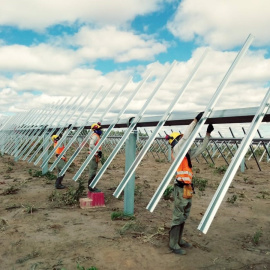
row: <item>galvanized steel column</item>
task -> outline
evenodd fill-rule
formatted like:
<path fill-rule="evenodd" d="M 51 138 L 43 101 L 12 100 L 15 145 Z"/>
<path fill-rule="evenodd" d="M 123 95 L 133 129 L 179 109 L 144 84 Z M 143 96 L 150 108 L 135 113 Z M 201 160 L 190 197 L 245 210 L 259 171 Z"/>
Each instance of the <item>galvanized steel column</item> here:
<path fill-rule="evenodd" d="M 135 182 L 135 173 L 133 173 L 128 184 L 126 186 L 124 190 L 124 214 L 129 215 L 133 215 L 134 213 L 134 202 Z M 125 172 L 127 172 L 130 167 L 133 163 L 135 159 L 136 155 L 136 144 L 137 132 L 136 127 L 133 132 L 131 132 L 126 142 L 125 155 Z"/>

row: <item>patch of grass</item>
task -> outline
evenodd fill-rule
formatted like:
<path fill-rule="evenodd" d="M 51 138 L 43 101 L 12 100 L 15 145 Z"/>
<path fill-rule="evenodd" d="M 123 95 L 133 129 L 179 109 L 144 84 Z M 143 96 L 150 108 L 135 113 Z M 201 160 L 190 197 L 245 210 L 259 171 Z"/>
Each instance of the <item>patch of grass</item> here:
<path fill-rule="evenodd" d="M 12 172 L 13 170 L 13 168 L 9 166 L 6 171 L 8 173 Z"/>
<path fill-rule="evenodd" d="M 135 221 L 131 221 L 127 223 L 119 230 L 120 235 L 124 235 L 127 231 L 138 232 L 143 232 L 145 230 L 145 226 L 144 226 L 139 223 L 133 222 Z"/>
<path fill-rule="evenodd" d="M 77 262 L 77 270 L 98 270 L 96 267 L 92 266 L 89 268 L 85 268 L 84 266 L 80 266 L 79 262 L 78 264 Z"/>
<path fill-rule="evenodd" d="M 74 205 L 78 204 L 79 200 L 79 199 L 82 195 L 85 189 L 81 180 L 78 180 L 79 184 L 78 188 L 70 187 L 64 193 L 56 191 L 55 189 L 49 197 L 49 200 L 58 204 L 58 206 L 67 205 Z"/>
<path fill-rule="evenodd" d="M 262 237 L 262 232 L 263 231 L 260 230 L 256 231 L 252 239 L 252 241 L 254 245 L 258 245 L 261 237 Z"/>
<path fill-rule="evenodd" d="M 169 185 L 164 192 L 163 195 L 164 200 L 172 200 L 173 196 L 173 194 L 172 194 L 174 190 L 174 186 L 173 185 Z"/>
<path fill-rule="evenodd" d="M 248 177 L 244 177 L 243 179 L 246 184 L 248 181 Z"/>
<path fill-rule="evenodd" d="M 1 218 L 0 219 L 0 231 L 4 231 L 8 225 L 7 221 L 5 219 Z"/>
<path fill-rule="evenodd" d="M 140 185 L 136 185 L 135 187 L 134 194 L 136 196 L 141 197 L 142 193 L 141 186 Z"/>
<path fill-rule="evenodd" d="M 32 215 L 32 213 L 37 211 L 38 209 L 32 205 L 28 204 L 24 205 L 21 206 L 25 208 L 24 212 L 25 211 L 27 213 L 31 213 Z"/>
<path fill-rule="evenodd" d="M 220 174 L 224 174 L 226 171 L 228 167 L 229 166 L 224 165 L 223 166 L 217 167 L 215 168 L 215 172 Z"/>
<path fill-rule="evenodd" d="M 11 186 L 9 187 L 2 192 L 2 195 L 4 195 L 17 194 L 20 189 L 15 186 Z"/>
<path fill-rule="evenodd" d="M 136 218 L 132 215 L 128 215 L 123 213 L 125 212 L 119 211 L 115 211 L 117 212 L 112 212 L 111 216 L 111 220 L 133 220 Z"/>
<path fill-rule="evenodd" d="M 29 173 L 32 177 L 45 178 L 49 180 L 53 180 L 57 179 L 57 176 L 52 173 L 53 172 L 48 171 L 47 173 L 43 174 L 42 175 L 42 171 L 38 171 L 36 170 L 32 171 L 32 169 L 29 169 L 28 173 L 29 171 Z"/>
<path fill-rule="evenodd" d="M 166 163 L 168 161 L 165 159 L 155 159 L 156 162 L 161 163 Z"/>
<path fill-rule="evenodd" d="M 229 198 L 227 198 L 227 202 L 233 204 L 234 204 L 237 199 L 237 195 L 233 194 L 235 195 L 233 195 Z"/>
<path fill-rule="evenodd" d="M 8 165 L 13 166 L 15 165 L 14 161 L 9 160 L 7 163 Z"/>
<path fill-rule="evenodd" d="M 257 197 L 259 198 L 266 199 L 267 199 L 268 196 L 269 198 L 270 194 L 268 191 L 260 191 L 259 193 L 262 195 Z"/>
<path fill-rule="evenodd" d="M 194 187 L 199 189 L 201 191 L 205 191 L 206 185 L 207 187 L 208 180 L 206 179 L 201 178 L 197 177 L 193 177 L 193 181 Z"/>

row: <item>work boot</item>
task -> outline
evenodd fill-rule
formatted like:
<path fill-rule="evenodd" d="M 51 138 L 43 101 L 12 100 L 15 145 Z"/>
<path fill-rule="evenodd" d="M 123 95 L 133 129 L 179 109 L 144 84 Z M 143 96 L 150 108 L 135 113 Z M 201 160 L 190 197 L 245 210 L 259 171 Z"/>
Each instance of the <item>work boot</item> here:
<path fill-rule="evenodd" d="M 97 193 L 102 191 L 97 188 L 96 187 L 92 188 L 91 189 L 90 185 L 93 179 L 92 179 L 88 181 L 88 190 L 91 192 L 96 192 Z"/>
<path fill-rule="evenodd" d="M 182 238 L 184 226 L 185 225 L 185 221 L 184 223 L 180 224 L 180 230 L 179 237 L 179 241 L 178 243 L 180 247 L 187 248 L 191 248 L 192 246 L 193 245 L 187 242 Z"/>
<path fill-rule="evenodd" d="M 98 193 L 102 191 L 101 190 L 97 188 L 93 188 L 89 187 L 88 188 L 90 192 L 94 192 Z"/>
<path fill-rule="evenodd" d="M 56 180 L 55 184 L 55 188 L 58 189 L 64 189 L 65 187 L 65 186 L 61 184 L 63 183 L 61 183 L 63 179 L 63 177 L 58 177 Z"/>
<path fill-rule="evenodd" d="M 186 251 L 182 249 L 181 248 L 178 243 L 179 239 L 180 229 L 180 225 L 177 225 L 172 227 L 169 233 L 169 246 L 173 253 L 181 255 L 185 255 L 186 253 Z"/>

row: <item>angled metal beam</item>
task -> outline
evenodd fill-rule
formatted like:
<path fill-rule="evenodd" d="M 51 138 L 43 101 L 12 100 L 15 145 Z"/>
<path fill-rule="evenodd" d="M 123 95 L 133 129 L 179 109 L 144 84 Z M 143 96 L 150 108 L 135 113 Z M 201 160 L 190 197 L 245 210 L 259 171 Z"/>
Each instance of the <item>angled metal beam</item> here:
<path fill-rule="evenodd" d="M 22 160 L 26 160 L 27 158 L 33 150 L 41 140 L 43 138 L 45 138 L 45 136 L 48 132 L 49 124 L 50 126 L 50 121 L 48 121 L 45 124 L 45 129 L 43 135 L 42 134 L 38 135 L 38 136 L 35 140 L 35 142 L 28 151 L 22 159 Z M 67 98 L 64 98 L 59 105 L 60 106 L 57 106 L 54 110 L 56 111 L 61 109 L 66 99 Z M 54 118 L 51 117 L 51 115 L 49 115 L 49 120 L 51 119 L 53 121 Z"/>
<path fill-rule="evenodd" d="M 248 149 L 250 144 L 252 140 L 255 135 L 257 129 L 262 121 L 263 118 L 270 106 L 268 102 L 270 97 L 270 88 L 269 88 L 251 124 L 249 129 L 236 153 L 222 180 L 208 207 L 198 227 L 198 231 L 199 230 L 206 234 L 223 199 L 226 193 L 241 162 Z"/>
<path fill-rule="evenodd" d="M 51 146 L 47 145 L 51 136 L 55 130 L 57 128 L 52 128 L 50 131 L 50 127 L 53 127 L 53 125 L 57 119 L 61 114 L 67 107 L 70 102 L 71 102 L 72 98 L 69 98 L 69 99 L 66 104 L 63 103 L 60 108 L 59 110 L 60 112 L 58 115 L 56 111 L 51 119 L 51 122 L 48 123 L 47 134 L 46 136 L 40 138 L 39 140 L 43 139 L 42 143 L 39 146 L 31 156 L 28 161 L 29 163 L 32 162 L 41 149 L 44 147 L 45 149 L 50 147 Z M 66 98 L 65 97 L 64 102 L 68 99 Z M 46 147 L 43 146 L 46 144 Z"/>
<path fill-rule="evenodd" d="M 124 177 L 118 186 L 113 195 L 118 198 L 121 193 L 128 182 L 133 175 L 135 171 L 138 166 L 155 139 L 155 138 L 160 130 L 164 125 L 166 121 L 170 116 L 173 110 L 185 91 L 197 72 L 201 64 L 205 58 L 207 53 L 207 49 L 205 51 L 195 66 L 185 82 L 176 95 L 173 99 L 171 103 L 158 124 L 154 131 L 151 135 L 146 143 L 143 148 L 137 156 L 135 160 L 129 168 Z"/>
<path fill-rule="evenodd" d="M 47 152 L 51 144 L 52 144 L 51 139 L 51 135 L 57 130 L 58 130 L 56 134 L 57 135 L 59 135 L 63 130 L 67 121 L 64 122 L 64 120 L 68 113 L 64 111 L 67 110 L 69 111 L 67 112 L 73 112 L 71 111 L 75 110 L 78 105 L 77 102 L 81 97 L 83 94 L 82 92 L 81 95 L 77 97 L 76 97 L 74 101 L 72 101 L 72 97 L 70 100 L 66 105 L 64 110 L 59 113 L 59 120 L 55 126 L 51 131 L 45 138 L 40 146 L 43 147 L 45 143 L 47 145 L 39 156 L 34 163 L 34 165 L 37 165 L 44 155 L 48 153 Z M 51 143 L 47 144 L 47 142 L 48 141 Z"/>
<path fill-rule="evenodd" d="M 101 123 L 103 119 L 108 112 L 109 112 L 113 105 L 116 101 L 122 94 L 125 88 L 128 84 L 130 82 L 131 78 L 129 78 L 125 84 L 124 84 L 120 90 L 117 95 L 114 96 L 109 105 L 104 111 L 101 117 L 100 121 Z M 80 133 L 82 131 L 83 127 L 77 130 L 77 131 L 73 136 L 69 143 L 58 157 L 58 158 L 52 165 L 49 169 L 51 172 L 57 163 L 60 159 L 66 152 L 68 149 L 72 144 Z M 76 155 L 72 156 L 72 160 L 65 164 L 66 169 L 68 168 L 75 158 L 79 152 L 75 150 Z M 86 140 L 91 136 L 92 132 L 90 131 L 86 136 L 84 140 Z M 106 96 L 110 93 L 114 85 L 114 83 L 110 90 L 108 92 Z M 64 172 L 63 174 L 61 173 L 60 175 L 64 175 Z M 90 119 L 90 118 L 91 117 L 87 118 Z M 85 145 L 83 144 L 82 144 L 83 146 Z M 64 169 L 63 167 L 62 171 Z M 103 98 L 102 101 L 104 100 Z M 97 108 L 99 107 L 98 105 Z M 78 148 L 80 148 L 79 146 Z"/>
<path fill-rule="evenodd" d="M 202 127 L 206 120 L 210 115 L 223 90 L 227 84 L 231 76 L 234 69 L 237 65 L 248 49 L 254 38 L 250 34 L 245 43 L 240 52 L 239 52 L 231 66 L 227 72 L 221 83 L 214 94 L 205 110 L 205 111 L 202 117 L 198 122 L 192 133 L 185 143 L 176 157 L 174 161 L 168 171 L 146 208 L 151 212 L 153 212 L 158 202 L 162 196 L 165 190 L 175 173 L 180 164 L 188 151 L 196 137 L 201 127 Z"/>
<path fill-rule="evenodd" d="M 126 109 L 135 96 L 141 88 L 148 78 L 150 74 L 148 74 L 145 78 L 145 79 L 140 82 L 135 90 L 131 95 L 120 112 L 119 112 L 117 116 L 113 121 L 106 131 L 102 136 L 98 143 L 87 157 L 86 159 L 77 172 L 73 178 L 73 180 L 75 180 L 76 181 L 79 177 L 90 161 L 92 159 L 99 148 L 103 143 L 105 140 L 109 135 L 111 131 L 119 120 L 126 110 Z M 102 116 L 105 117 L 105 114 Z M 89 136 L 87 139 L 90 137 L 90 133 Z"/>
<path fill-rule="evenodd" d="M 176 62 L 174 61 L 166 73 L 161 80 L 154 89 L 135 118 L 130 119 L 130 121 L 128 129 L 127 129 L 118 143 L 99 171 L 95 177 L 95 179 L 91 182 L 90 187 L 94 187 L 98 181 L 112 161 L 125 142 L 128 138 L 130 134 L 136 126 L 137 124 L 143 116 L 148 106 L 159 89 L 173 68 Z M 75 175 L 74 180 L 77 179 L 78 176 Z"/>

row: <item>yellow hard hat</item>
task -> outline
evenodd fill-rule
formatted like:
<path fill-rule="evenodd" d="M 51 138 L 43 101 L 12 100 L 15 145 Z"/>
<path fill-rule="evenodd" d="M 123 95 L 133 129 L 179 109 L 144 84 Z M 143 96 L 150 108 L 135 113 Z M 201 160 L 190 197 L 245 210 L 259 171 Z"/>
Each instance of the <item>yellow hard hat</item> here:
<path fill-rule="evenodd" d="M 168 140 L 169 144 L 172 144 L 173 141 L 178 138 L 183 136 L 184 135 L 178 132 L 174 132 L 169 135 L 166 135 L 165 139 Z"/>
<path fill-rule="evenodd" d="M 58 137 L 58 135 L 54 135 L 51 137 L 52 141 L 56 140 Z"/>
<path fill-rule="evenodd" d="M 96 130 L 101 128 L 101 124 L 99 123 L 96 123 L 92 124 L 91 128 L 92 130 Z"/>

